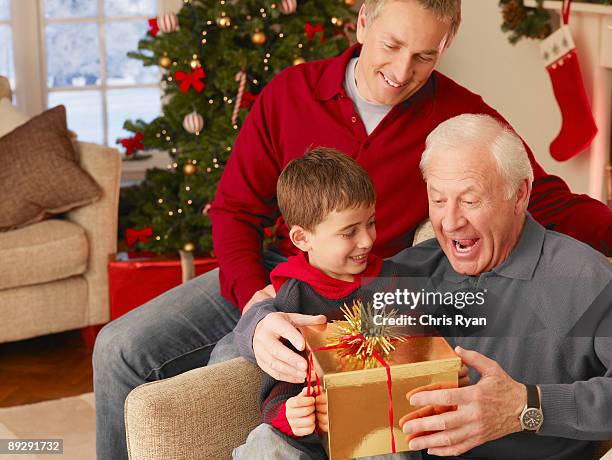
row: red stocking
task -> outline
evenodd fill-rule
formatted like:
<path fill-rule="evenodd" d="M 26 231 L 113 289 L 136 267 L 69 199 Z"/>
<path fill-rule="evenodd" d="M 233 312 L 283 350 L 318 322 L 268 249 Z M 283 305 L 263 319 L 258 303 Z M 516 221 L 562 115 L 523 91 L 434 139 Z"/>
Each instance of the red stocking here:
<path fill-rule="evenodd" d="M 542 55 L 553 86 L 554 93 L 562 114 L 562 124 L 561 131 L 549 147 L 553 158 L 559 161 L 565 161 L 587 148 L 593 140 L 597 132 L 597 128 L 585 90 L 577 56 L 570 30 L 567 24 L 569 17 L 569 1 L 565 1 L 563 15 L 565 24 L 557 31 L 544 40 L 541 44 Z"/>

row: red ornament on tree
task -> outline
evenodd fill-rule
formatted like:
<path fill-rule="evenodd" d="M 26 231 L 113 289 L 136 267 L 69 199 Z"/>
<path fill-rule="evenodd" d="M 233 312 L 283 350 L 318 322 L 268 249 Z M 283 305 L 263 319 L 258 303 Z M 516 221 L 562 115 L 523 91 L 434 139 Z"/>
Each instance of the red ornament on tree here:
<path fill-rule="evenodd" d="M 314 26 L 310 23 L 307 22 L 305 25 L 305 31 L 308 41 L 312 41 L 315 35 L 315 34 L 320 33 L 321 35 L 321 43 L 324 43 L 325 39 L 324 32 L 324 28 L 323 24 L 318 24 Z"/>
<path fill-rule="evenodd" d="M 149 33 L 152 37 L 156 37 L 159 31 L 159 27 L 158 25 L 157 18 L 151 18 L 148 20 L 149 28 Z"/>
<path fill-rule="evenodd" d="M 145 149 L 142 142 L 143 138 L 141 132 L 136 132 L 135 136 L 128 138 L 120 139 L 120 143 L 126 150 L 126 156 L 130 156 L 136 151 Z"/>
<path fill-rule="evenodd" d="M 181 71 L 176 71 L 174 77 L 177 82 L 180 82 L 179 87 L 182 92 L 185 93 L 192 87 L 199 93 L 205 88 L 205 83 L 200 80 L 204 79 L 206 75 L 203 69 L 201 67 L 196 69 L 190 73 L 186 73 Z"/>

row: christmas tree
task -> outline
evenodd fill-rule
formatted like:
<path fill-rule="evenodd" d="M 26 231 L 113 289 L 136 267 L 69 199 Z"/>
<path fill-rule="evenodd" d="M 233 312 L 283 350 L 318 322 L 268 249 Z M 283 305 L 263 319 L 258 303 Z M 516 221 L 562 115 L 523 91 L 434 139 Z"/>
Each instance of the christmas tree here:
<path fill-rule="evenodd" d="M 173 160 L 166 170 L 152 169 L 147 171 L 145 182 L 125 192 L 122 198 L 130 209 L 129 215 L 122 217 L 120 228 L 130 227 L 145 233 L 132 233 L 132 241 L 138 241 L 136 248 L 162 253 L 182 251 L 209 253 L 212 249 L 211 224 L 207 214 L 224 167 L 231 153 L 234 141 L 251 106 L 265 85 L 282 69 L 311 60 L 336 56 L 349 46 L 351 33 L 354 29 L 354 0 L 236 0 L 186 0 L 178 14 L 165 14 L 149 21 L 150 31 L 139 43 L 137 52 L 131 52 L 128 56 L 142 61 L 145 66 L 159 66 L 161 70 L 161 87 L 164 93 L 162 115 L 149 123 L 138 120 L 125 122 L 124 128 L 134 133 L 133 137 L 119 140 L 129 156 L 140 150 L 161 150 L 169 152 Z"/>

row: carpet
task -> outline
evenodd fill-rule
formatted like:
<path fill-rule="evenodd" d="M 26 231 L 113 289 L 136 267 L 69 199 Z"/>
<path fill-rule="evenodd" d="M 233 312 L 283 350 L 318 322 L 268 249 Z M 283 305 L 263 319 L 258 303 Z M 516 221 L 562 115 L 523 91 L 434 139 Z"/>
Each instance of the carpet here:
<path fill-rule="evenodd" d="M 0 458 L 27 460 L 50 460 L 54 458 L 81 460 L 95 460 L 95 409 L 93 392 L 82 395 L 38 403 L 4 408 L 0 408 L 0 439 L 32 439 L 36 438 L 53 439 L 63 439 L 64 455 L 4 455 L 0 454 Z"/>

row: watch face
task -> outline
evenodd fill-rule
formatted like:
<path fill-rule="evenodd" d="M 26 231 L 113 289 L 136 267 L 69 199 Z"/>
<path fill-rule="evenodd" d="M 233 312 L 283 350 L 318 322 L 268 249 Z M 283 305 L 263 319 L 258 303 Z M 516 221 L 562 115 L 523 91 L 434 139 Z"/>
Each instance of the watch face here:
<path fill-rule="evenodd" d="M 530 430 L 537 430 L 541 425 L 543 421 L 542 413 L 539 409 L 533 408 L 528 408 L 524 413 L 522 417 L 522 423 L 525 429 Z"/>

